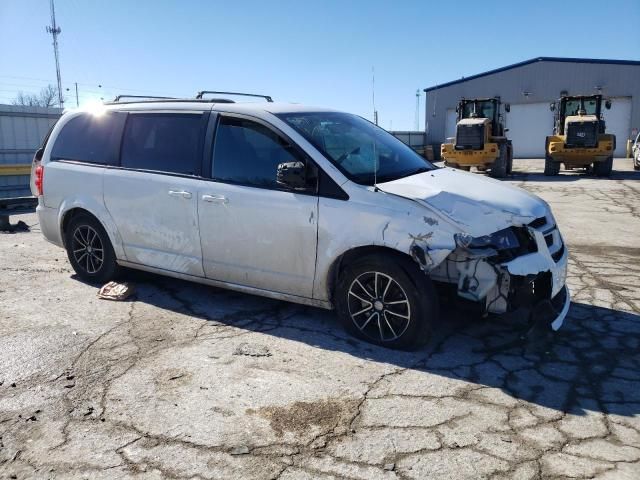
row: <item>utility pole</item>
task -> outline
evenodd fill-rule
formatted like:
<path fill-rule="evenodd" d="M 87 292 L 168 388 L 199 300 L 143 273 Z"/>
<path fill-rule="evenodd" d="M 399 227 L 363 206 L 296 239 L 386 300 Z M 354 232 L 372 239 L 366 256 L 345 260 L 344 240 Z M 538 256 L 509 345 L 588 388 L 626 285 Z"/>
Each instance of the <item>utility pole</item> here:
<path fill-rule="evenodd" d="M 415 121 L 415 127 L 416 131 L 420 130 L 419 124 L 420 124 L 419 120 L 420 100 L 420 92 L 419 88 L 416 92 L 416 100 Z"/>
<path fill-rule="evenodd" d="M 46 26 L 46 31 L 52 35 L 56 68 L 59 107 L 62 108 L 63 106 L 63 99 L 61 83 L 61 78 L 59 60 L 59 54 L 57 36 L 61 33 L 61 29 L 57 26 L 55 17 L 55 13 L 54 0 L 50 0 L 51 20 L 51 26 Z M 76 92 L 77 90 L 77 83 L 76 85 Z"/>
<path fill-rule="evenodd" d="M 78 88 L 78 84 L 79 83 L 75 82 L 75 89 L 76 99 L 77 107 L 79 107 L 79 101 Z"/>

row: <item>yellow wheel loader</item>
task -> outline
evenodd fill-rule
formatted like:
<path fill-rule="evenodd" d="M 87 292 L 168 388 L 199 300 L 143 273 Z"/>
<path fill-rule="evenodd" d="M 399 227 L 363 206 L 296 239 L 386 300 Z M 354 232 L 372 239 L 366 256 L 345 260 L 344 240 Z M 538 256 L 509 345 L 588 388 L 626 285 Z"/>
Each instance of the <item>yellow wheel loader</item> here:
<path fill-rule="evenodd" d="M 545 152 L 545 167 L 544 174 L 548 176 L 558 175 L 563 162 L 566 170 L 582 168 L 601 177 L 607 177 L 611 174 L 613 163 L 613 154 L 616 147 L 616 135 L 605 133 L 606 125 L 601 109 L 603 102 L 602 95 L 591 95 L 587 96 L 562 96 L 558 102 L 551 103 L 550 108 L 554 113 L 554 134 L 546 137 Z M 610 99 L 604 102 L 605 109 L 610 109 L 611 105 Z"/>
<path fill-rule="evenodd" d="M 469 171 L 471 167 L 475 167 L 480 171 L 489 170 L 489 175 L 501 179 L 512 172 L 513 150 L 511 142 L 505 135 L 508 130 L 504 125 L 503 116 L 500 111 L 502 105 L 499 97 L 481 99 L 462 99 L 456 108 L 457 116 L 456 135 L 441 146 L 441 156 L 444 160 L 446 166 L 463 169 Z M 504 110 L 509 113 L 510 109 L 509 104 L 504 104 Z"/>

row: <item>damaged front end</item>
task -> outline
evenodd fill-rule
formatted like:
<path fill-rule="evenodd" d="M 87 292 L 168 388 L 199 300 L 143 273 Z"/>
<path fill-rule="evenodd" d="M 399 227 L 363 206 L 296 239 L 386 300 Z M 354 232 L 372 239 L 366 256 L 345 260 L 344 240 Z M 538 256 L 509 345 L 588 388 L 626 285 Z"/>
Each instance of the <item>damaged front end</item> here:
<path fill-rule="evenodd" d="M 433 280 L 451 285 L 456 291 L 458 297 L 477 304 L 483 312 L 499 314 L 518 311 L 528 316 L 535 326 L 557 330 L 562 324 L 569 308 L 570 298 L 566 285 L 567 251 L 552 215 L 548 214 L 522 226 L 509 227 L 489 235 L 477 237 L 461 234 L 455 235 L 456 247 L 443 262 L 429 272 Z"/>

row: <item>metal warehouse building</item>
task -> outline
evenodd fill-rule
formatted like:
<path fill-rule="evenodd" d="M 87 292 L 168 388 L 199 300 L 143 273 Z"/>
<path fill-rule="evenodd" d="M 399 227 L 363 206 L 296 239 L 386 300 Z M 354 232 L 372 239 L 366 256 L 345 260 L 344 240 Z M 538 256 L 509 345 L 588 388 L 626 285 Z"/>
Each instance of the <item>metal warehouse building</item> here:
<path fill-rule="evenodd" d="M 29 188 L 29 177 L 33 155 L 42 142 L 47 133 L 61 115 L 62 110 L 57 108 L 47 108 L 27 106 L 0 105 L 0 198 L 20 197 L 31 195 Z"/>
<path fill-rule="evenodd" d="M 603 110 L 608 132 L 617 135 L 616 157 L 625 156 L 626 142 L 640 127 L 640 61 L 540 57 L 425 89 L 426 97 L 426 127 L 427 143 L 434 145 L 434 151 L 439 152 L 439 146 L 446 138 L 455 136 L 456 117 L 455 108 L 460 98 L 476 98 L 500 96 L 503 103 L 510 103 L 511 109 L 505 119 L 509 137 L 513 143 L 515 157 L 526 158 L 544 158 L 545 137 L 553 132 L 553 115 L 549 108 L 550 102 L 557 100 L 561 94 L 578 95 L 599 93 L 612 100 L 611 110 Z"/>

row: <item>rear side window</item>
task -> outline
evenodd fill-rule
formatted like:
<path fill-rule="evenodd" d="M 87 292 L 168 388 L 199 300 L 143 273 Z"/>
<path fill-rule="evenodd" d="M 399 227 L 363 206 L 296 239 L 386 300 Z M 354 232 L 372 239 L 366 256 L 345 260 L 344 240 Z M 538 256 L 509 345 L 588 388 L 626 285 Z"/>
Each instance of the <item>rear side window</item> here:
<path fill-rule="evenodd" d="M 66 123 L 57 137 L 51 153 L 51 160 L 69 160 L 108 165 L 117 165 L 121 134 L 126 114 L 119 112 L 107 112 L 101 115 L 81 114 L 73 118 Z"/>
<path fill-rule="evenodd" d="M 265 126 L 249 120 L 229 117 L 222 117 L 216 132 L 213 163 L 213 175 L 214 179 L 232 183 L 258 187 L 280 189 L 276 182 L 277 166 L 281 163 L 299 161 L 305 162 L 305 159 L 290 147 L 287 141 Z"/>
<path fill-rule="evenodd" d="M 206 120 L 206 114 L 146 113 L 144 114 L 130 114 L 125 127 L 122 144 L 121 163 L 122 167 L 191 175 L 200 175 L 204 132 Z"/>

